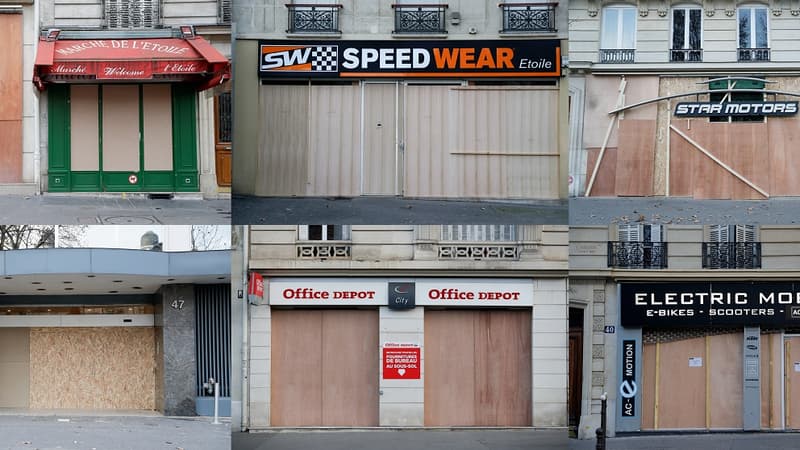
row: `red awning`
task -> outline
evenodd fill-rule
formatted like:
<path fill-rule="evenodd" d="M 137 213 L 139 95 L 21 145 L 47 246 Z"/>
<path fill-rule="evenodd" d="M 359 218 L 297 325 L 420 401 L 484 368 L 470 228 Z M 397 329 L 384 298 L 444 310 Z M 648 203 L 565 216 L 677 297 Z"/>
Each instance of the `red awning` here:
<path fill-rule="evenodd" d="M 189 82 L 197 85 L 198 90 L 204 90 L 219 84 L 230 78 L 230 62 L 201 36 L 188 39 L 170 38 L 136 39 L 58 40 L 54 41 L 40 40 L 34 67 L 33 83 L 42 91 L 47 83 L 103 82 L 116 80 L 143 81 Z"/>

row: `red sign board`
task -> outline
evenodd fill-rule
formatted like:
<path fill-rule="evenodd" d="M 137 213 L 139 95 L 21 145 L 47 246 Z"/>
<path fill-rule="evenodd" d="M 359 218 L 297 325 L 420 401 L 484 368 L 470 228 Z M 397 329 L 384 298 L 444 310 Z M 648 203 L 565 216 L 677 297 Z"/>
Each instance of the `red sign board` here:
<path fill-rule="evenodd" d="M 420 366 L 421 352 L 420 348 L 417 344 L 403 343 L 385 343 L 383 347 L 383 352 L 382 356 L 383 364 L 383 379 L 420 379 Z"/>
<path fill-rule="evenodd" d="M 153 77 L 152 64 L 147 61 L 116 61 L 114 62 L 98 62 L 96 70 L 96 79 L 149 79 Z"/>
<path fill-rule="evenodd" d="M 262 275 L 256 272 L 251 272 L 249 281 L 248 286 L 248 295 L 257 297 L 259 299 L 263 299 L 264 288 L 264 284 Z"/>

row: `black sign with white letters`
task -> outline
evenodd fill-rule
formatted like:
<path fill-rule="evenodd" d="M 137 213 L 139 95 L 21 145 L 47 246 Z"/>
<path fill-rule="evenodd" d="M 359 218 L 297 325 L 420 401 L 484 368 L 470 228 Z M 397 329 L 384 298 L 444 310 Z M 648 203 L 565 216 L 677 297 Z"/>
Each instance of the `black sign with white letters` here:
<path fill-rule="evenodd" d="M 798 110 L 798 102 L 794 101 L 777 101 L 773 102 L 761 101 L 753 102 L 683 102 L 679 103 L 675 106 L 674 115 L 677 117 L 724 117 L 729 116 L 738 117 L 761 116 L 791 116 L 797 114 Z"/>
<path fill-rule="evenodd" d="M 800 326 L 800 283 L 784 282 L 771 283 L 751 282 L 676 282 L 674 283 L 622 283 L 621 288 L 621 325 L 627 327 L 739 326 L 747 325 L 782 326 Z"/>
<path fill-rule="evenodd" d="M 396 310 L 411 309 L 415 308 L 415 283 L 411 282 L 388 282 L 388 308 Z"/>
<path fill-rule="evenodd" d="M 636 340 L 623 340 L 622 355 L 622 381 L 620 387 L 620 395 L 622 399 L 622 416 L 627 417 L 635 417 L 635 400 L 638 389 L 636 381 Z"/>

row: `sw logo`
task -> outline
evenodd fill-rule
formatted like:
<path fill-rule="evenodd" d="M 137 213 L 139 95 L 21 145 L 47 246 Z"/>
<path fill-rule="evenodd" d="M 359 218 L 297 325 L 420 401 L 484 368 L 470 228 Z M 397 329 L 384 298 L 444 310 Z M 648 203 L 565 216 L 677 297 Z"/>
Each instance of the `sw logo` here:
<path fill-rule="evenodd" d="M 309 72 L 338 72 L 338 46 L 334 45 L 319 46 L 313 45 L 261 45 L 261 71 Z"/>

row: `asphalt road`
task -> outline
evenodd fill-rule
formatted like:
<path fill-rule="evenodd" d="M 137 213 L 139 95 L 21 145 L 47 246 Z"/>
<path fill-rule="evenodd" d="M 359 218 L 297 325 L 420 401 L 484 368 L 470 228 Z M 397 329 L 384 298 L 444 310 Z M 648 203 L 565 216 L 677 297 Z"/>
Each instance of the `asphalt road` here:
<path fill-rule="evenodd" d="M 796 433 L 731 433 L 727 434 L 713 433 L 706 434 L 656 435 L 632 436 L 609 438 L 606 442 L 606 448 L 610 450 L 740 450 L 769 450 L 796 449 L 800 448 L 800 434 Z M 580 440 L 570 439 L 570 450 L 594 450 L 596 446 L 596 440 Z"/>
<path fill-rule="evenodd" d="M 302 198 L 233 196 L 233 224 L 240 224 L 358 224 L 568 224 L 567 201 L 543 201 L 528 203 L 481 201 L 406 199 L 390 197 L 322 198 L 313 197 Z"/>
<path fill-rule="evenodd" d="M 141 225 L 154 224 L 229 224 L 231 216 L 231 201 L 226 199 L 217 200 L 187 199 L 182 198 L 170 199 L 151 199 L 118 195 L 106 196 L 45 196 L 0 196 L 0 224 L 78 224 L 82 225 L 99 224 L 137 224 Z"/>
<path fill-rule="evenodd" d="M 786 225 L 800 223 L 800 198 L 784 198 L 761 201 L 751 200 L 747 201 L 737 200 L 696 200 L 681 198 L 660 198 L 656 197 L 588 198 L 583 197 L 569 199 L 569 225 L 606 225 L 614 223 L 654 223 L 688 225 L 701 224 L 771 224 Z"/>
<path fill-rule="evenodd" d="M 230 424 L 212 425 L 212 419 L 205 417 L 180 418 L 155 416 L 108 416 L 98 417 L 76 416 L 50 416 L 4 415 L 0 417 L 0 449 L 19 450 L 195 450 L 225 450 L 230 448 Z"/>
<path fill-rule="evenodd" d="M 234 433 L 232 437 L 232 450 L 309 450 L 314 449 L 337 450 L 473 450 L 520 450 L 524 449 L 549 450 L 566 450 L 568 445 L 567 432 L 563 430 L 411 430 L 389 431 L 297 431 Z"/>

